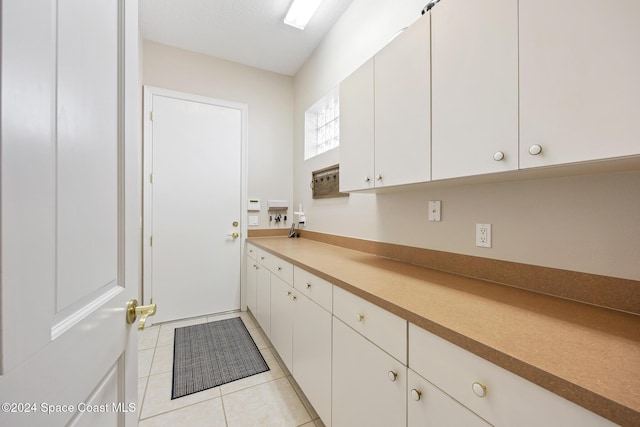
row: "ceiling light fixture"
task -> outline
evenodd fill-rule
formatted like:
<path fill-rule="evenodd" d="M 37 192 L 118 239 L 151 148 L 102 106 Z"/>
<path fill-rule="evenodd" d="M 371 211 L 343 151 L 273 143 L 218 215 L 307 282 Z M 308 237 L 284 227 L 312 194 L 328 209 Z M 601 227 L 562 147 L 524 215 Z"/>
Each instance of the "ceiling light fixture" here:
<path fill-rule="evenodd" d="M 319 6 L 322 0 L 294 0 L 284 20 L 284 23 L 299 29 L 303 30 L 306 26 Z"/>

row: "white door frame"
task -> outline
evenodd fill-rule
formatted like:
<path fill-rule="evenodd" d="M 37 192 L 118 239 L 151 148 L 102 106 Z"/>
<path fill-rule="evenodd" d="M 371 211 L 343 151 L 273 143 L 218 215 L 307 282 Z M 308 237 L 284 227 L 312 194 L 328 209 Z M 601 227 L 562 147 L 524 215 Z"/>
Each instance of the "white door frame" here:
<path fill-rule="evenodd" d="M 145 304 L 149 304 L 149 299 L 153 297 L 151 253 L 150 241 L 152 234 L 152 186 L 151 182 L 152 164 L 152 112 L 154 95 L 169 97 L 181 100 L 196 102 L 240 110 L 241 114 L 241 179 L 240 218 L 241 254 L 240 265 L 241 298 L 240 305 L 242 311 L 246 311 L 246 284 L 244 263 L 245 239 L 247 232 L 247 225 L 246 216 L 243 209 L 247 207 L 248 159 L 248 105 L 240 103 L 145 85 L 144 90 L 143 125 L 144 123 L 143 144 L 143 246 L 142 250 L 143 262 L 143 299 Z M 148 321 L 154 321 L 151 316 Z"/>

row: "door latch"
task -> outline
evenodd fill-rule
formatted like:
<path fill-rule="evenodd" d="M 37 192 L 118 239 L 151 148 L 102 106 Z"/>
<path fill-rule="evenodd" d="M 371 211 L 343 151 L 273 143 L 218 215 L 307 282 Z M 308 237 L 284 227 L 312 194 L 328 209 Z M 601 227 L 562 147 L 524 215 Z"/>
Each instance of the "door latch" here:
<path fill-rule="evenodd" d="M 138 316 L 142 316 L 138 325 L 138 330 L 143 330 L 147 319 L 149 316 L 153 316 L 156 312 L 156 304 L 151 300 L 149 305 L 138 305 L 138 301 L 136 299 L 132 299 L 127 303 L 127 307 L 126 316 L 127 324 L 133 324 Z"/>

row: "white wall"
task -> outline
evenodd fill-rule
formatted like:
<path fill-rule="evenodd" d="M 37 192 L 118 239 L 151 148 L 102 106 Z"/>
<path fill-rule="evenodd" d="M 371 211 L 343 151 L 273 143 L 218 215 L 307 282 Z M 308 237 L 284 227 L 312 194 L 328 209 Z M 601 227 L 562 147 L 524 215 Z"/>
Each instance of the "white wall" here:
<path fill-rule="evenodd" d="M 339 148 L 304 162 L 304 111 L 382 47 L 396 31 L 418 19 L 426 1 L 355 0 L 315 52 L 294 78 L 294 207 L 303 202 L 307 217 L 306 229 L 321 232 L 445 251 L 625 278 L 640 281 L 640 172 L 620 173 L 475 184 L 430 185 L 422 189 L 386 194 L 353 194 L 348 198 L 312 200 L 309 185 L 312 171 L 339 162 Z M 475 248 L 475 223 L 493 223 L 493 249 Z M 442 223 L 427 222 L 427 200 L 442 200 Z"/>
<path fill-rule="evenodd" d="M 288 200 L 292 207 L 292 179 L 293 101 L 293 81 L 291 77 L 246 66 L 216 58 L 180 49 L 145 40 L 143 47 L 143 84 L 247 104 L 249 121 L 248 186 L 248 198 L 258 197 L 262 199 L 259 228 L 269 228 L 268 216 L 266 207 L 268 199 Z"/>

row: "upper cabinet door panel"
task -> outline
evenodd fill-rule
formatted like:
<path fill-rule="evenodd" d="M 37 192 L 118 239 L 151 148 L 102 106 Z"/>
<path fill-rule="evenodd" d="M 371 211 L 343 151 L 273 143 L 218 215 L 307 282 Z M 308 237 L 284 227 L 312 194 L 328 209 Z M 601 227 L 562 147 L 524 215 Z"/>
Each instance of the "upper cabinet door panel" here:
<path fill-rule="evenodd" d="M 637 20 L 640 15 L 640 3 L 636 0 L 617 0 L 604 3 L 594 0 L 556 0 L 552 1 L 520 0 L 520 84 L 521 168 L 525 168 L 586 161 L 640 154 L 640 29 Z M 543 150 L 537 155 L 531 155 L 528 150 L 534 145 L 539 145 Z"/>
<path fill-rule="evenodd" d="M 432 46 L 432 179 L 440 179 L 514 170 L 518 167 L 518 0 L 496 0 L 476 1 L 448 0 L 440 3 L 431 10 Z"/>
<path fill-rule="evenodd" d="M 341 165 L 340 182 L 340 191 L 345 192 L 373 188 L 373 172 L 374 116 L 374 77 L 373 58 L 371 58 L 342 82 L 340 86 L 340 161 Z"/>
<path fill-rule="evenodd" d="M 429 181 L 431 177 L 430 170 L 430 39 L 430 15 L 426 14 L 393 40 L 375 56 L 375 161 L 376 187 L 380 187 Z"/>

